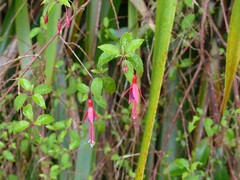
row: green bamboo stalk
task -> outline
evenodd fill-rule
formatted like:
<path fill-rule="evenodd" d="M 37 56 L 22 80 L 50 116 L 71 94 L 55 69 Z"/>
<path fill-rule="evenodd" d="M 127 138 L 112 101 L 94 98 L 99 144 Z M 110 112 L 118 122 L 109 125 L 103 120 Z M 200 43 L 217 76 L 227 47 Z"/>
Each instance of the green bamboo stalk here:
<path fill-rule="evenodd" d="M 221 114 L 223 114 L 223 112 L 226 106 L 231 90 L 231 89 L 236 72 L 239 64 L 240 58 L 240 13 L 239 15 L 240 9 L 240 0 L 235 0 L 233 6 L 231 18 L 229 28 L 228 40 L 227 45 L 226 61 L 225 80 L 224 94 L 222 103 L 221 108 Z"/>
<path fill-rule="evenodd" d="M 16 32 L 18 40 L 18 47 L 19 55 L 24 55 L 29 54 L 27 55 L 32 55 L 32 52 L 28 50 L 32 47 L 32 44 L 30 36 L 29 37 L 30 31 L 30 24 L 28 12 L 27 1 L 25 0 L 17 0 L 19 1 L 15 1 L 15 13 L 17 14 L 15 22 L 16 28 Z M 26 68 L 30 61 L 30 59 L 29 57 L 21 60 L 21 67 L 22 69 Z M 31 74 L 31 71 L 27 71 L 26 75 L 28 78 Z"/>
<path fill-rule="evenodd" d="M 57 38 L 53 40 L 46 49 L 45 51 L 46 59 L 46 65 L 45 69 L 46 81 L 47 84 L 51 85 L 53 80 L 54 68 L 56 59 L 57 51 L 57 44 L 58 40 Z M 51 12 L 49 15 L 49 21 L 47 24 L 46 40 L 48 41 L 52 36 L 56 33 L 57 29 L 58 18 L 60 18 L 61 10 L 61 8 L 59 4 L 56 4 L 51 11 Z"/>
<path fill-rule="evenodd" d="M 136 179 L 143 179 L 144 172 L 150 143 L 151 139 L 154 122 L 155 117 L 158 105 L 158 101 L 160 93 L 161 89 L 164 72 L 167 56 L 170 40 L 173 23 L 176 9 L 177 1 L 175 0 L 167 0 L 169 1 L 161 0 L 157 0 L 156 9 L 156 29 L 154 47 L 152 76 L 151 79 L 150 95 L 148 108 L 147 113 L 145 117 L 146 121 L 146 126 L 144 132 L 142 143 L 138 165 Z"/>

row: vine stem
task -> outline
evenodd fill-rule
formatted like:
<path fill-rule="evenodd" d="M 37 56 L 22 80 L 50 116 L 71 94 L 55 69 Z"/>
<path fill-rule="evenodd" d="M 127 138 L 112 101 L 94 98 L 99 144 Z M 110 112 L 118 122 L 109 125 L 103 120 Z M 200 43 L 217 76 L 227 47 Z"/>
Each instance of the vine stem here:
<path fill-rule="evenodd" d="M 38 58 L 49 45 L 59 34 L 58 30 L 50 39 L 39 51 L 35 56 L 30 62 L 26 68 L 24 69 L 22 73 L 19 77 L 19 78 L 23 77 L 30 68 L 32 65 Z M 16 79 L 13 83 L 8 89 L 4 95 L 0 98 L 0 102 L 5 98 L 7 94 L 11 91 L 18 81 Z M 92 1 L 90 0 L 87 1 L 81 6 L 80 7 L 77 11 L 76 14 L 81 13 L 79 12 L 84 11 L 85 7 Z M 64 23 L 62 27 L 62 29 L 66 27 L 66 23 Z M 73 15 L 70 19 L 72 20 L 75 15 Z"/>
<path fill-rule="evenodd" d="M 145 118 L 146 120 L 146 124 L 143 137 L 138 165 L 136 175 L 136 179 L 139 180 L 143 179 L 144 172 L 150 144 L 153 129 L 155 118 L 156 113 L 158 106 L 158 100 L 160 95 L 163 79 L 165 67 L 168 51 L 170 40 L 175 14 L 177 4 L 177 0 L 157 0 L 156 5 L 156 28 L 154 46 L 152 73 L 150 90 L 150 94 L 149 103 L 147 111 Z"/>

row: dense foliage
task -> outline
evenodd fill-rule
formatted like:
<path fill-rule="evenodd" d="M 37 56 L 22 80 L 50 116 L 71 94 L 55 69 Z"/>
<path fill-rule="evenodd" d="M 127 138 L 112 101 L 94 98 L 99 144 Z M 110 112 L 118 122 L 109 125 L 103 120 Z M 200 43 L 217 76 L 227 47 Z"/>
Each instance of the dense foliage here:
<path fill-rule="evenodd" d="M 0 5 L 0 152 L 0 179 L 84 179 L 143 179 L 165 179 L 240 179 L 240 139 L 239 135 L 240 105 L 239 90 L 240 84 L 238 67 L 240 59 L 240 0 L 167 0 L 148 1 L 140 0 L 44 0 L 38 1 L 16 0 L 1 0 Z"/>

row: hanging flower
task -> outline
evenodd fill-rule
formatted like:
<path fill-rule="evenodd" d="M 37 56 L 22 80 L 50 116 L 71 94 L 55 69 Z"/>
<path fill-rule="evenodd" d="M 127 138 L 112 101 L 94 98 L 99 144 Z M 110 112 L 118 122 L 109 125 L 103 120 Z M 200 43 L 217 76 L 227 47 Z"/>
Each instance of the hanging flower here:
<path fill-rule="evenodd" d="M 129 91 L 129 103 L 132 103 L 132 111 L 131 118 L 134 119 L 134 126 L 136 123 L 135 119 L 137 118 L 138 114 L 137 110 L 137 106 L 139 102 L 139 96 L 141 96 L 141 97 L 144 101 L 146 103 L 145 99 L 143 97 L 140 89 L 137 84 L 137 77 L 136 72 L 134 72 L 133 79 L 132 78 L 132 83 L 128 89 L 122 94 L 122 97 L 125 96 L 128 91 Z"/>
<path fill-rule="evenodd" d="M 88 109 L 84 116 L 85 117 L 83 119 L 85 123 L 86 119 L 87 118 L 89 122 L 89 138 L 88 142 L 91 146 L 92 147 L 94 146 L 95 142 L 94 128 L 94 124 L 93 124 L 96 118 L 97 120 L 98 118 L 98 116 L 94 109 L 92 100 L 90 99 L 88 99 Z"/>

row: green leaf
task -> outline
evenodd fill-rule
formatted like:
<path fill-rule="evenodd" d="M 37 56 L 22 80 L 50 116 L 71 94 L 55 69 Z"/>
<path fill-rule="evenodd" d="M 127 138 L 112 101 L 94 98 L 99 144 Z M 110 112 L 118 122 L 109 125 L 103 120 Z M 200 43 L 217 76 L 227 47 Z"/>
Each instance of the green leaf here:
<path fill-rule="evenodd" d="M 23 113 L 26 118 L 32 121 L 34 120 L 34 116 L 32 106 L 31 104 L 27 104 L 23 109 Z"/>
<path fill-rule="evenodd" d="M 68 0 L 59 0 L 60 4 L 63 5 L 68 6 L 66 7 L 71 7 L 70 2 L 69 4 Z"/>
<path fill-rule="evenodd" d="M 142 39 L 133 39 L 131 42 L 126 45 L 125 52 L 126 54 L 133 53 L 134 53 L 136 49 L 140 47 L 144 40 Z"/>
<path fill-rule="evenodd" d="M 193 0 L 184 0 L 184 2 L 188 7 L 193 8 L 194 7 Z"/>
<path fill-rule="evenodd" d="M 52 91 L 52 87 L 46 84 L 41 84 L 37 86 L 34 88 L 34 93 L 37 93 L 43 95 L 44 94 L 48 94 Z"/>
<path fill-rule="evenodd" d="M 114 80 L 110 77 L 109 76 L 105 76 L 101 79 L 103 79 L 103 88 L 106 92 L 110 94 L 114 93 L 116 89 L 116 85 Z"/>
<path fill-rule="evenodd" d="M 15 124 L 14 125 L 14 132 L 16 133 L 24 131 L 25 129 L 29 127 L 30 123 L 28 121 L 24 120 L 20 121 Z"/>
<path fill-rule="evenodd" d="M 190 133 L 194 130 L 196 126 L 195 125 L 196 122 L 200 120 L 200 117 L 196 116 L 194 116 L 192 122 L 189 122 L 188 127 L 188 132 Z"/>
<path fill-rule="evenodd" d="M 41 126 L 39 125 L 49 124 L 54 121 L 54 119 L 51 115 L 47 114 L 43 114 L 41 115 L 40 115 L 34 123 L 36 125 Z"/>
<path fill-rule="evenodd" d="M 127 57 L 128 60 L 132 63 L 133 67 L 136 71 L 139 76 L 141 77 L 143 73 L 144 69 L 143 71 L 143 64 L 142 60 L 138 55 L 134 53 L 130 53 Z"/>
<path fill-rule="evenodd" d="M 197 170 L 197 166 L 201 165 L 200 166 L 203 164 L 200 162 L 194 162 L 191 166 L 191 171 L 193 171 Z"/>
<path fill-rule="evenodd" d="M 191 28 L 193 26 L 193 22 L 195 19 L 195 15 L 193 14 L 187 14 L 189 15 L 185 16 L 181 24 L 182 31 L 183 30 L 189 28 Z"/>
<path fill-rule="evenodd" d="M 115 55 L 107 53 L 108 52 L 103 52 L 100 56 L 98 62 L 98 67 L 100 67 L 105 64 L 112 60 L 114 60 L 112 59 L 116 56 Z"/>
<path fill-rule="evenodd" d="M 40 28 L 38 27 L 33 28 L 30 32 L 30 36 L 29 34 L 30 38 L 32 38 L 38 35 L 40 31 Z"/>
<path fill-rule="evenodd" d="M 79 92 L 77 94 L 77 98 L 80 103 L 81 103 L 88 99 L 88 94 L 83 94 Z"/>
<path fill-rule="evenodd" d="M 217 131 L 217 126 L 212 126 L 213 124 L 213 120 L 209 118 L 205 118 L 204 121 L 204 127 L 206 132 L 209 137 L 213 136 Z"/>
<path fill-rule="evenodd" d="M 4 150 L 2 154 L 4 158 L 8 160 L 8 161 L 15 162 L 15 160 L 13 154 L 8 150 Z"/>
<path fill-rule="evenodd" d="M 22 88 L 26 90 L 31 92 L 32 91 L 34 86 L 30 83 L 31 82 L 24 78 L 19 78 L 18 80 Z"/>
<path fill-rule="evenodd" d="M 188 161 L 186 159 L 182 158 L 179 158 L 175 160 L 177 166 L 179 166 L 179 167 L 184 169 L 189 170 L 189 166 L 190 166 Z"/>
<path fill-rule="evenodd" d="M 89 90 L 89 87 L 86 85 L 82 83 L 78 83 L 76 86 L 77 90 L 81 93 L 86 94 L 88 94 Z"/>
<path fill-rule="evenodd" d="M 202 140 L 201 141 L 197 146 L 195 151 L 193 151 L 193 161 L 202 162 L 200 163 L 206 164 L 208 162 L 210 151 L 210 147 L 209 140 L 210 139 L 206 138 Z"/>
<path fill-rule="evenodd" d="M 91 85 L 91 91 L 94 96 L 101 96 L 102 91 L 103 87 L 103 83 L 101 78 L 94 78 Z"/>
<path fill-rule="evenodd" d="M 112 55 L 116 56 L 120 55 L 120 52 L 118 47 L 114 45 L 110 44 L 103 44 L 105 45 L 98 46 L 98 48 L 107 53 Z"/>
<path fill-rule="evenodd" d="M 188 58 L 186 58 L 182 60 L 177 64 L 178 67 L 183 68 L 187 68 L 191 66 L 192 65 L 192 61 Z"/>
<path fill-rule="evenodd" d="M 46 109 L 45 101 L 43 97 L 41 97 L 43 96 L 37 93 L 33 95 L 32 98 L 37 105 L 38 105 L 44 109 Z"/>
<path fill-rule="evenodd" d="M 96 102 L 98 106 L 102 107 L 104 109 L 108 108 L 107 107 L 107 103 L 105 99 L 101 96 L 94 96 L 94 101 Z"/>
<path fill-rule="evenodd" d="M 125 47 L 128 43 L 130 43 L 133 38 L 132 35 L 132 33 L 126 32 L 121 36 L 120 41 L 120 45 Z"/>
<path fill-rule="evenodd" d="M 22 108 L 23 105 L 27 98 L 27 95 L 23 93 L 21 94 L 20 94 L 15 98 L 14 103 L 14 107 L 17 111 L 21 108 Z"/>
<path fill-rule="evenodd" d="M 70 139 L 69 150 L 71 150 L 75 149 L 79 146 L 80 142 L 80 138 L 78 133 L 76 132 L 78 131 L 72 130 L 69 132 Z"/>
<path fill-rule="evenodd" d="M 131 83 L 132 82 L 133 74 L 134 74 L 133 67 L 130 61 L 126 60 L 123 60 L 122 63 L 122 70 L 124 67 L 125 66 L 129 67 L 127 68 L 129 69 L 125 72 L 124 73 L 124 74 L 129 82 Z"/>
<path fill-rule="evenodd" d="M 57 179 L 57 177 L 60 173 L 60 169 L 59 165 L 53 165 L 52 167 L 51 165 L 50 174 L 50 179 Z"/>

